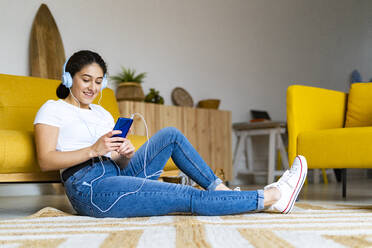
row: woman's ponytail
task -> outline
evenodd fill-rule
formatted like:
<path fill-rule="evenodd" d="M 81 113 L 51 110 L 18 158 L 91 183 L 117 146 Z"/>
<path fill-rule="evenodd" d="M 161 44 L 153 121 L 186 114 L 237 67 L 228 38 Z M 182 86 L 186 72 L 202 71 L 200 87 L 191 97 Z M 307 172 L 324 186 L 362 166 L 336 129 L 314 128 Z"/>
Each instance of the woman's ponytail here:
<path fill-rule="evenodd" d="M 69 89 L 61 83 L 58 87 L 56 91 L 57 97 L 61 99 L 63 99 L 67 98 L 67 97 L 69 94 Z"/>

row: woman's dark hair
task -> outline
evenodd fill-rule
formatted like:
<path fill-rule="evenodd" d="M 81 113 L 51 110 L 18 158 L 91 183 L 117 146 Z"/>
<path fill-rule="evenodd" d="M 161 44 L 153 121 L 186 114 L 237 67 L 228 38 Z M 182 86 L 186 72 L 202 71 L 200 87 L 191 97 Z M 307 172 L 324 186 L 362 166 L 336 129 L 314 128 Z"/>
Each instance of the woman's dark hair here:
<path fill-rule="evenodd" d="M 102 69 L 104 74 L 108 73 L 107 72 L 107 68 L 106 64 L 100 55 L 94 52 L 87 50 L 82 50 L 73 54 L 69 59 L 66 65 L 66 69 L 65 70 L 70 73 L 72 78 L 73 78 L 75 74 L 81 70 L 84 67 L 93 63 L 97 63 L 101 68 Z M 56 91 L 56 93 L 59 98 L 64 99 L 69 95 L 69 88 L 68 88 L 61 83 L 58 87 Z"/>

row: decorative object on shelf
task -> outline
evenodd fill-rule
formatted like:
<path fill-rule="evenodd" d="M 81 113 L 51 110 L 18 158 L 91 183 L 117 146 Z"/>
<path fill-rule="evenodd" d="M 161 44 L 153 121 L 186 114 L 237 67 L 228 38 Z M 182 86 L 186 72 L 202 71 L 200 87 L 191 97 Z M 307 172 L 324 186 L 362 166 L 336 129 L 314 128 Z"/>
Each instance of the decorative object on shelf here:
<path fill-rule="evenodd" d="M 144 71 L 144 73 L 140 73 L 136 75 L 136 70 L 123 67 L 122 68 L 122 72 L 115 76 L 111 77 L 111 79 L 115 81 L 118 85 L 116 93 L 116 97 L 118 101 L 122 100 L 139 101 L 143 101 L 145 98 L 143 90 L 141 84 L 146 76 L 147 75 Z"/>
<path fill-rule="evenodd" d="M 153 88 L 150 88 L 150 92 L 146 95 L 145 100 L 145 102 L 160 104 L 164 104 L 164 99 L 163 97 L 159 95 L 159 91 L 157 91 Z"/>
<path fill-rule="evenodd" d="M 206 100 L 202 100 L 198 102 L 197 107 L 202 108 L 214 109 L 218 109 L 220 102 L 220 100 L 218 99 L 204 99 Z"/>
<path fill-rule="evenodd" d="M 363 82 L 361 75 L 358 70 L 353 70 L 351 74 L 350 81 L 351 85 L 353 83 L 359 82 Z"/>
<path fill-rule="evenodd" d="M 362 76 L 361 75 L 358 70 L 353 70 L 350 77 L 350 84 L 354 83 L 358 83 L 363 82 Z M 368 82 L 372 82 L 372 78 L 370 78 Z"/>
<path fill-rule="evenodd" d="M 36 77 L 61 80 L 62 68 L 65 61 L 65 53 L 61 37 L 55 21 L 49 9 L 46 4 L 41 4 L 38 10 L 32 25 L 29 47 L 30 76 Z"/>
<path fill-rule="evenodd" d="M 193 107 L 194 105 L 193 99 L 192 98 L 190 94 L 184 89 L 180 87 L 176 87 L 172 92 L 171 97 L 174 104 L 174 105 L 179 106 Z"/>

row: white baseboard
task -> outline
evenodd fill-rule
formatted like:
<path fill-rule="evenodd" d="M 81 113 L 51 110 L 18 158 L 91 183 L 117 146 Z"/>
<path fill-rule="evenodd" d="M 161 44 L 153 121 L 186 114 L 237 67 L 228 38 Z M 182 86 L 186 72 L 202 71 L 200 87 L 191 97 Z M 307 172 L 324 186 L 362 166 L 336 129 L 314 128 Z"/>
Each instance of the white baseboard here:
<path fill-rule="evenodd" d="M 62 184 L 58 183 L 5 183 L 4 184 L 0 184 L 0 197 L 5 196 L 15 196 L 36 195 L 47 195 L 64 194 L 64 190 Z"/>

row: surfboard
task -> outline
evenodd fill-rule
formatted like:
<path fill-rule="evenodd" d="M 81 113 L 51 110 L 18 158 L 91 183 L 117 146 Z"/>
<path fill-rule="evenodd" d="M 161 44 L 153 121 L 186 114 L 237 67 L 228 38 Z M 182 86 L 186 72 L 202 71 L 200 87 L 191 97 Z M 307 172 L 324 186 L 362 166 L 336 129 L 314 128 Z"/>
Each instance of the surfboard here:
<path fill-rule="evenodd" d="M 41 4 L 34 19 L 31 32 L 29 56 L 30 62 L 30 72 L 31 76 L 52 79 L 61 79 L 63 65 L 65 61 L 65 53 L 61 37 L 55 21 L 49 9 L 46 4 Z"/>

